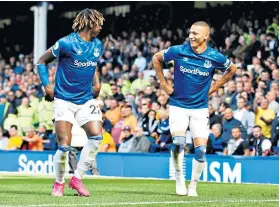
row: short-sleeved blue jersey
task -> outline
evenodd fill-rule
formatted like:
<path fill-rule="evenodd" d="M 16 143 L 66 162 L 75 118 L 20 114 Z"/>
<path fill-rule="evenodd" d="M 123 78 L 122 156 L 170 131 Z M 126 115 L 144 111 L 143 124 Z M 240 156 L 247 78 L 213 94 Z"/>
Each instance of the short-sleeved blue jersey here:
<path fill-rule="evenodd" d="M 54 97 L 61 99 L 77 104 L 83 104 L 89 100 L 93 98 L 93 88 L 92 90 L 93 79 L 98 61 L 99 58 L 102 53 L 103 47 L 102 43 L 99 39 L 95 38 L 88 42 L 84 41 L 80 36 L 79 33 L 72 33 L 58 40 L 52 48 L 52 52 L 54 56 L 58 58 L 58 65 L 55 80 Z"/>
<path fill-rule="evenodd" d="M 223 55 L 216 50 L 208 46 L 204 53 L 196 54 L 192 49 L 189 43 L 186 44 L 175 46 L 170 47 L 163 52 L 163 58 L 165 62 L 174 61 L 174 90 L 173 94 L 169 97 L 169 104 L 171 105 L 189 109 L 193 109 L 208 108 L 208 94 L 215 71 L 217 69 L 223 72 L 228 69 L 232 62 Z"/>

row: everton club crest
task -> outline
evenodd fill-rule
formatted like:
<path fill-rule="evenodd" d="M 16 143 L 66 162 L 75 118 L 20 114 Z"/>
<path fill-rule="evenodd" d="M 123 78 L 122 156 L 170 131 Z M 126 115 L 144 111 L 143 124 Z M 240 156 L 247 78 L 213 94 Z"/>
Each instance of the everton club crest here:
<path fill-rule="evenodd" d="M 99 57 L 100 53 L 99 49 L 95 48 L 93 54 L 95 57 Z"/>
<path fill-rule="evenodd" d="M 205 68 L 210 68 L 212 65 L 211 61 L 209 60 L 205 60 L 204 65 Z"/>

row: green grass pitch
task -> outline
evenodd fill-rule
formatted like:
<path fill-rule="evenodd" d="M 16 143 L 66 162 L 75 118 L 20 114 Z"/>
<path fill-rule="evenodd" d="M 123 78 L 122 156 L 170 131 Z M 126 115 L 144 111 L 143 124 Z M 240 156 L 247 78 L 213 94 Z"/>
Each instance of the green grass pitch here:
<path fill-rule="evenodd" d="M 0 176 L 0 207 L 63 207 L 86 206 L 84 207 L 95 206 L 122 206 L 126 207 L 130 206 L 165 207 L 181 207 L 185 206 L 200 207 L 233 207 L 237 206 L 248 207 L 274 207 L 279 206 L 279 194 L 278 185 L 235 184 L 207 183 L 202 182 L 198 184 L 198 191 L 199 197 L 195 197 L 179 196 L 175 195 L 175 181 L 163 180 L 129 179 L 91 179 L 85 178 L 84 182 L 91 192 L 91 196 L 87 198 L 75 196 L 75 192 L 66 187 L 64 197 L 52 197 L 50 193 L 53 181 L 53 178 L 49 178 L 29 176 Z M 65 181 L 68 185 L 69 178 Z"/>

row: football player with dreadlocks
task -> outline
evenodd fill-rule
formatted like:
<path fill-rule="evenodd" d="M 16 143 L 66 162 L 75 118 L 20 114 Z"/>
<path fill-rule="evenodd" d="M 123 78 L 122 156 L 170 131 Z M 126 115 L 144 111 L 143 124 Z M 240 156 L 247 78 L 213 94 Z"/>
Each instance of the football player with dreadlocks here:
<path fill-rule="evenodd" d="M 71 131 L 75 118 L 79 124 L 85 131 L 88 137 L 88 140 L 81 152 L 80 159 L 76 170 L 69 183 L 69 187 L 76 190 L 80 196 L 90 196 L 89 192 L 82 182 L 82 178 L 86 171 L 90 169 L 96 157 L 100 143 L 102 139 L 102 114 L 97 103 L 93 98 L 98 96 L 100 89 L 99 75 L 97 69 L 98 59 L 102 53 L 103 47 L 102 42 L 96 37 L 101 31 L 104 19 L 103 15 L 95 9 L 84 9 L 75 18 L 72 28 L 74 32 L 60 39 L 40 57 L 37 66 L 38 72 L 46 93 L 45 97 L 47 101 L 54 101 L 55 126 L 55 130 L 58 141 L 58 149 L 54 156 L 55 173 L 56 179 L 53 186 L 52 193 L 53 196 L 63 196 L 64 192 L 65 182 L 64 177 L 66 164 L 72 136 Z M 58 63 L 55 80 L 54 88 L 50 85 L 47 64 L 53 61 L 57 57 Z"/>

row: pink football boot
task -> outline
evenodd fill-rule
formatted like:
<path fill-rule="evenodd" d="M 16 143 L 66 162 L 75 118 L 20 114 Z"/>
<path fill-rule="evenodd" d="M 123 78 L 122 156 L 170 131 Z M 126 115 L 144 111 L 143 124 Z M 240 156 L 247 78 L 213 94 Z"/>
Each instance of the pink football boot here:
<path fill-rule="evenodd" d="M 90 196 L 90 193 L 89 192 L 83 184 L 82 181 L 74 176 L 73 176 L 70 181 L 69 184 L 69 188 L 73 189 L 77 191 L 78 195 L 88 197 Z"/>
<path fill-rule="evenodd" d="M 61 184 L 55 181 L 53 185 L 52 191 L 51 195 L 57 197 L 59 197 L 64 195 L 64 191 L 65 183 Z"/>

